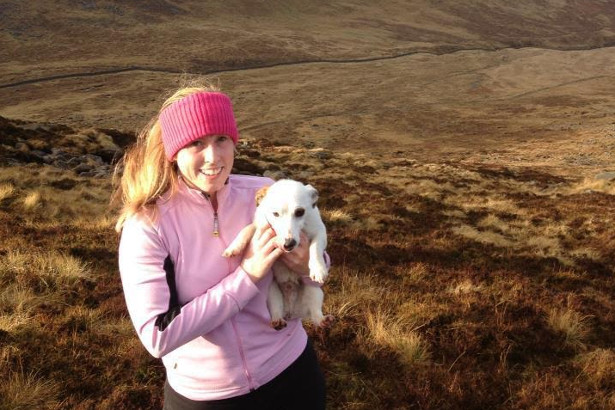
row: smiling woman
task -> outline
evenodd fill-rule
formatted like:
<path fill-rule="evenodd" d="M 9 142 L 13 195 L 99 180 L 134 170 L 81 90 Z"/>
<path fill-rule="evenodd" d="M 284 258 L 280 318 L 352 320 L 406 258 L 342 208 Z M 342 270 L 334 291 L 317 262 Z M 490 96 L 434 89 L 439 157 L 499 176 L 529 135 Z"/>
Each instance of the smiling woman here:
<path fill-rule="evenodd" d="M 266 409 L 270 408 L 323 409 L 325 400 L 324 380 L 315 354 L 299 319 L 291 319 L 283 332 L 272 328 L 266 299 L 272 279 L 271 268 L 276 259 L 308 273 L 309 253 L 307 243 L 286 254 L 276 244 L 275 233 L 269 225 L 259 228 L 243 254 L 227 259 L 221 255 L 241 229 L 253 222 L 256 191 L 274 181 L 263 177 L 231 175 L 238 135 L 230 98 L 210 86 L 180 89 L 164 103 L 160 112 L 140 134 L 134 146 L 125 153 L 123 171 L 115 197 L 122 205 L 116 228 L 121 234 L 119 250 L 119 266 L 128 311 L 142 343 L 151 354 L 161 358 L 166 368 L 165 409 Z"/>
<path fill-rule="evenodd" d="M 208 194 L 213 202 L 217 202 L 217 192 L 221 189 L 228 178 L 232 168 L 234 157 L 234 144 L 230 137 L 222 135 L 218 135 L 199 138 L 177 152 L 176 159 L 177 166 L 184 180 L 190 187 L 198 189 Z"/>

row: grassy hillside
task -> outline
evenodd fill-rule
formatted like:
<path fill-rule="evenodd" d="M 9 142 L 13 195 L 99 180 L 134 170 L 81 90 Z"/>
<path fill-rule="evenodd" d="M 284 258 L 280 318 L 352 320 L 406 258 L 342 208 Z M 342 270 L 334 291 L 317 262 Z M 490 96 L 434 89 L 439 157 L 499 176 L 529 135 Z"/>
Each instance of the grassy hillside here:
<path fill-rule="evenodd" d="M 367 156 L 246 139 L 240 147 L 235 171 L 292 177 L 314 184 L 321 193 L 320 207 L 328 227 L 333 265 L 326 291 L 325 310 L 338 318 L 336 324 L 325 334 L 310 328 L 328 383 L 328 402 L 331 409 L 424 408 L 428 409 L 543 408 L 609 409 L 615 405 L 615 310 L 613 272 L 615 249 L 613 226 L 615 184 L 607 178 L 587 179 L 547 172 L 539 168 L 471 163 L 428 162 L 402 155 Z M 79 175 L 79 169 L 28 162 L 15 152 L 35 151 L 37 135 L 46 125 L 5 120 L 0 135 L 5 144 L 0 172 L 0 341 L 0 373 L 8 375 L 0 389 L 0 408 L 143 408 L 160 406 L 164 370 L 140 345 L 125 311 L 116 261 L 117 238 L 107 203 L 111 187 L 109 178 Z M 73 159 L 97 148 L 90 131 L 57 126 L 47 134 Z M 121 141 L 98 131 L 108 148 Z"/>
<path fill-rule="evenodd" d="M 615 409 L 615 234 L 612 229 L 615 206 L 615 4 L 609 1 L 401 0 L 300 1 L 90 0 L 0 1 L 0 375 L 0 409 L 159 408 L 162 399 L 163 367 L 141 347 L 126 313 L 118 272 L 113 209 L 108 209 L 113 163 L 158 108 L 167 91 L 193 74 L 211 73 L 233 100 L 241 136 L 235 172 L 294 178 L 312 184 L 320 190 L 320 207 L 328 228 L 333 267 L 326 288 L 326 310 L 339 319 L 327 333 L 309 329 L 326 375 L 330 409 Z"/>

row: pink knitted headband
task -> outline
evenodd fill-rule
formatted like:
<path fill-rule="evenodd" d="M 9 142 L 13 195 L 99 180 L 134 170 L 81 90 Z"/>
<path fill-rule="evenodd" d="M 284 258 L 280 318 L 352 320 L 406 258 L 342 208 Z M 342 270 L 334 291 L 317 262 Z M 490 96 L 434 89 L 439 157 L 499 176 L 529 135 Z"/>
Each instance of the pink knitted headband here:
<path fill-rule="evenodd" d="M 230 98 L 223 93 L 215 92 L 199 92 L 188 96 L 170 105 L 160 113 L 159 120 L 162 131 L 162 140 L 167 158 L 170 162 L 177 152 L 189 143 L 202 137 L 216 135 L 225 135 L 231 138 L 236 145 L 238 138 L 238 132 Z"/>

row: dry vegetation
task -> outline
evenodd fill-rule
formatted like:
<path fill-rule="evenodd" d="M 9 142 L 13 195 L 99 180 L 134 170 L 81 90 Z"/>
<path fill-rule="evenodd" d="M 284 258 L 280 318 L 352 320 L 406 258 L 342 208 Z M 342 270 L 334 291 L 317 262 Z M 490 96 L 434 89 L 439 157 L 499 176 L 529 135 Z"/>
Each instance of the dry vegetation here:
<path fill-rule="evenodd" d="M 602 0 L 519 2 L 501 0 L 321 1 L 226 1 L 8 0 L 0 3 L 0 345 L 0 409 L 61 408 L 160 408 L 164 368 L 141 347 L 126 312 L 118 274 L 113 212 L 108 209 L 110 161 L 157 109 L 163 90 L 176 87 L 179 76 L 220 71 L 223 88 L 233 97 L 242 139 L 236 163 L 237 171 L 298 179 L 318 187 L 334 265 L 326 289 L 326 309 L 339 319 L 326 334 L 309 329 L 326 374 L 330 409 L 615 409 L 615 201 L 615 175 L 597 176 L 615 170 L 615 130 L 612 116 L 615 102 L 615 5 Z"/>
<path fill-rule="evenodd" d="M 327 378 L 330 409 L 424 409 L 545 408 L 609 409 L 615 406 L 615 288 L 612 181 L 597 184 L 536 169 L 454 163 L 426 163 L 400 155 L 366 156 L 278 144 L 249 138 L 240 145 L 236 171 L 295 177 L 320 188 L 322 212 L 329 229 L 333 269 L 326 290 L 326 310 L 338 317 L 334 327 L 325 333 L 310 329 Z M 109 178 L 80 177 L 71 171 L 33 163 L 0 167 L 0 293 L 0 373 L 8 375 L 0 388 L 0 408 L 154 408 L 160 405 L 164 370 L 140 345 L 126 313 L 116 266 L 117 238 L 107 203 L 111 187 Z"/>

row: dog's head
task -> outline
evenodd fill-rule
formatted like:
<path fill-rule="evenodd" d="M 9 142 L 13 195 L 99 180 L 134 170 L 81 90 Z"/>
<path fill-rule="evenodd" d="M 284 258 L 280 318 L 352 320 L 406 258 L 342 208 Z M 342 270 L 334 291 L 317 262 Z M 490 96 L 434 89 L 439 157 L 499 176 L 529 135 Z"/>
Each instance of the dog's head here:
<path fill-rule="evenodd" d="M 288 253 L 300 244 L 300 234 L 309 218 L 311 212 L 315 212 L 318 193 L 316 189 L 310 185 L 305 185 L 299 182 L 291 180 L 280 180 L 269 187 L 259 190 L 256 196 L 258 212 L 262 218 L 271 225 L 276 233 L 279 245 Z"/>

